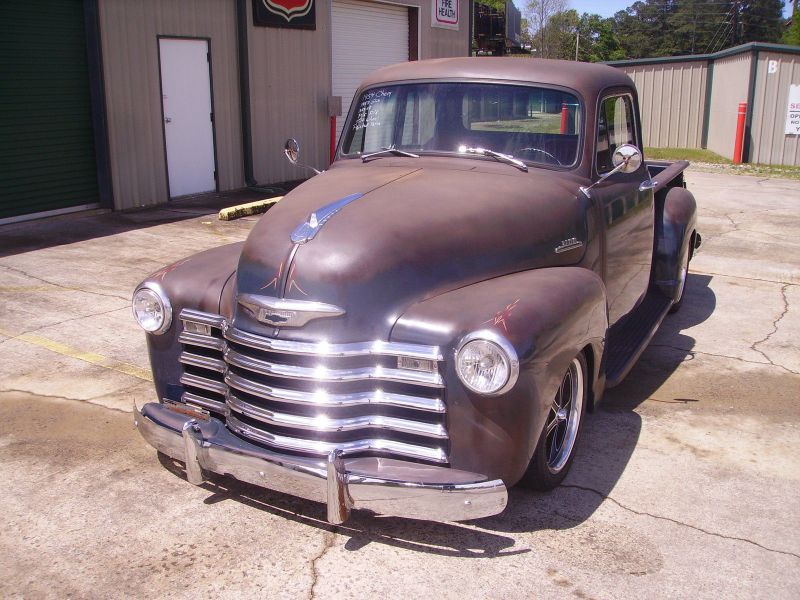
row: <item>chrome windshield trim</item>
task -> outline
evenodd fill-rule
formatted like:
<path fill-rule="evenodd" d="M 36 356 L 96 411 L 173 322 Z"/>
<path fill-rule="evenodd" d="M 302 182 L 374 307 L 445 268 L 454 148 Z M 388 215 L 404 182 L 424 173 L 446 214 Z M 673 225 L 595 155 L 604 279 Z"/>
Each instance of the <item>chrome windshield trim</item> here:
<path fill-rule="evenodd" d="M 391 430 L 411 434 L 440 439 L 447 439 L 447 432 L 442 424 L 422 422 L 399 418 L 379 415 L 368 415 L 345 418 L 331 418 L 323 414 L 315 416 L 296 415 L 274 411 L 248 403 L 232 394 L 228 394 L 227 403 L 232 410 L 267 424 L 283 427 L 327 433 L 334 432 L 347 432 L 365 429 L 376 429 Z"/>
<path fill-rule="evenodd" d="M 182 351 L 179 357 L 179 361 L 183 364 L 211 370 L 221 373 L 224 373 L 226 369 L 226 363 L 222 360 L 208 357 L 191 353 L 192 352 Z"/>
<path fill-rule="evenodd" d="M 191 321 L 204 324 L 221 329 L 225 322 L 225 318 L 219 315 L 185 308 L 181 310 L 180 317 L 181 321 Z"/>
<path fill-rule="evenodd" d="M 329 393 L 324 390 L 318 390 L 314 392 L 300 391 L 269 386 L 249 380 L 234 373 L 228 372 L 225 376 L 225 381 L 230 387 L 266 400 L 281 402 L 305 406 L 314 406 L 322 408 L 332 408 L 370 405 L 399 407 L 437 413 L 446 413 L 446 406 L 440 398 L 418 397 L 378 390 L 361 392 L 338 394 Z"/>
<path fill-rule="evenodd" d="M 184 385 L 200 388 L 225 396 L 227 392 L 227 387 L 225 383 L 209 379 L 188 373 L 183 373 L 178 381 Z"/>
<path fill-rule="evenodd" d="M 290 437 L 271 433 L 251 427 L 233 416 L 229 416 L 226 421 L 227 426 L 232 430 L 244 436 L 270 446 L 292 451 L 303 452 L 319 456 L 326 456 L 334 451 L 338 451 L 345 455 L 368 451 L 383 451 L 398 455 L 422 459 L 442 463 L 447 462 L 447 456 L 442 448 L 432 448 L 384 439 L 365 439 L 343 442 L 328 442 Z"/>
<path fill-rule="evenodd" d="M 184 391 L 181 397 L 181 399 L 184 403 L 193 404 L 214 412 L 225 415 L 227 412 L 226 403 L 219 401 L 210 399 L 188 391 Z"/>
<path fill-rule="evenodd" d="M 376 380 L 401 382 L 431 387 L 445 387 L 441 374 L 418 371 L 386 368 L 380 366 L 346 369 L 331 369 L 321 366 L 313 368 L 271 362 L 252 358 L 244 355 L 228 347 L 224 354 L 226 363 L 234 366 L 261 374 L 272 376 L 321 382 L 334 382 Z"/>
<path fill-rule="evenodd" d="M 402 356 L 437 361 L 441 361 L 443 357 L 438 346 L 428 346 L 422 345 L 380 341 L 357 343 L 331 344 L 324 342 L 301 342 L 275 339 L 252 334 L 232 327 L 225 327 L 224 336 L 227 340 L 260 350 L 289 354 L 318 356 L 328 358 L 363 356 Z"/>
<path fill-rule="evenodd" d="M 179 342 L 186 345 L 199 346 L 216 350 L 223 351 L 225 347 L 225 341 L 218 337 L 208 336 L 201 334 L 186 331 L 182 331 L 179 337 Z"/>

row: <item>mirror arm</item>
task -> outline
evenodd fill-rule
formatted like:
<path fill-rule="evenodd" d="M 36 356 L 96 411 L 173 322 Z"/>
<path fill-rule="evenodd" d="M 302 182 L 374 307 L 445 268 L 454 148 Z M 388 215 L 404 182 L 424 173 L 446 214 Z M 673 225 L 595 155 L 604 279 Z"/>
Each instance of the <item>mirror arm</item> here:
<path fill-rule="evenodd" d="M 589 186 L 582 186 L 578 189 L 588 198 L 591 198 L 590 190 L 603 181 L 609 177 L 615 174 L 623 169 L 628 165 L 629 158 L 624 160 L 617 165 L 610 171 L 600 176 L 597 181 L 593 183 Z"/>

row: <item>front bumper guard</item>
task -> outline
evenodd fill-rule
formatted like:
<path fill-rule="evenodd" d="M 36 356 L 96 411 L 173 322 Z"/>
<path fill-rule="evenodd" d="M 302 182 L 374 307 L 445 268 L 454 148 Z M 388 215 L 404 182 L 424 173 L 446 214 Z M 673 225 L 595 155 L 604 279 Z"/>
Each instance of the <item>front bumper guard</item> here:
<path fill-rule="evenodd" d="M 187 481 L 198 486 L 205 481 L 204 471 L 227 475 L 251 484 L 327 504 L 327 522 L 334 524 L 344 523 L 352 509 L 367 509 L 380 514 L 435 521 L 460 521 L 490 516 L 502 512 L 507 504 L 507 490 L 502 480 L 487 480 L 484 476 L 460 470 L 377 457 L 345 459 L 338 450 L 330 454 L 326 460 L 281 454 L 247 442 L 232 434 L 220 420 L 200 413 L 178 412 L 165 404 L 147 403 L 140 412 L 134 405 L 135 424 L 146 441 L 164 454 L 186 464 Z"/>

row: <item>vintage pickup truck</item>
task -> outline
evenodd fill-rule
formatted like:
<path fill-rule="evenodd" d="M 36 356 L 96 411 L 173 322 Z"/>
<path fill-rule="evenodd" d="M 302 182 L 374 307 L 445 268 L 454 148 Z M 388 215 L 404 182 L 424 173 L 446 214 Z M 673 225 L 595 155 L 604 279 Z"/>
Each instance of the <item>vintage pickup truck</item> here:
<path fill-rule="evenodd" d="M 245 242 L 213 249 L 179 261 L 152 274 L 134 291 L 133 312 L 146 333 L 158 400 L 135 410 L 135 422 L 148 443 L 185 466 L 187 480 L 197 485 L 215 473 L 326 504 L 328 521 L 341 524 L 353 509 L 430 520 L 466 520 L 500 513 L 507 504 L 507 489 L 518 483 L 544 491 L 559 485 L 569 469 L 586 414 L 627 374 L 667 314 L 681 306 L 691 253 L 699 246 L 695 200 L 685 188 L 682 172 L 689 163 L 644 162 L 636 89 L 630 78 L 613 67 L 570 62 L 495 58 L 455 58 L 405 63 L 378 70 L 361 85 L 347 117 L 333 164 L 289 193 L 257 222 Z M 285 154 L 297 165 L 299 144 L 289 139 Z"/>

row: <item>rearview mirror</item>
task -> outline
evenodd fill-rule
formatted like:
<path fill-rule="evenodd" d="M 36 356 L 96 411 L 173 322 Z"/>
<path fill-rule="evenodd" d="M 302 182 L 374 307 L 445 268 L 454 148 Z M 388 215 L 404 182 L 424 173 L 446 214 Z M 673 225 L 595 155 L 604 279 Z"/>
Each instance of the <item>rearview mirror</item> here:
<path fill-rule="evenodd" d="M 284 153 L 290 163 L 296 166 L 312 170 L 316 174 L 320 174 L 321 172 L 314 168 L 308 165 L 302 164 L 298 162 L 300 150 L 300 146 L 296 139 L 290 138 L 286 140 L 284 147 Z"/>

